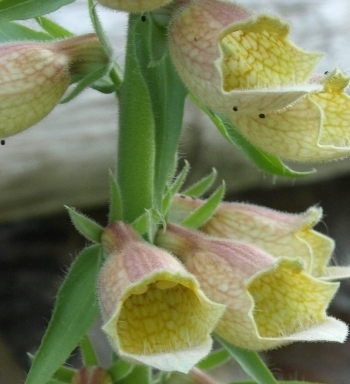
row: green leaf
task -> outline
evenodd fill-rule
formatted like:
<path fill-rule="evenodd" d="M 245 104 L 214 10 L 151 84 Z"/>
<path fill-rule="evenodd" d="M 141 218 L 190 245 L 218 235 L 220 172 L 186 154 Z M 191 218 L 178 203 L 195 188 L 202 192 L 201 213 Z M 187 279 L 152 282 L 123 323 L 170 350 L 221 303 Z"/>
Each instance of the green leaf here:
<path fill-rule="evenodd" d="M 220 113 L 215 113 L 209 109 L 192 96 L 191 98 L 209 117 L 216 126 L 225 139 L 227 140 L 248 157 L 254 164 L 267 173 L 279 176 L 291 178 L 299 178 L 304 177 L 316 172 L 316 169 L 306 172 L 301 172 L 295 171 L 286 166 L 278 157 L 268 154 L 253 145 L 238 131 L 227 117 Z"/>
<path fill-rule="evenodd" d="M 182 225 L 189 228 L 196 229 L 202 226 L 210 219 L 217 209 L 223 198 L 225 191 L 225 185 L 224 180 L 221 186 L 207 199 L 203 205 L 198 208 L 184 220 L 182 221 Z"/>
<path fill-rule="evenodd" d="M 111 376 L 114 382 L 125 378 L 131 373 L 135 366 L 123 360 L 118 358 L 114 364 L 108 370 L 108 372 Z"/>
<path fill-rule="evenodd" d="M 64 362 L 93 324 L 98 315 L 98 305 L 96 295 L 97 275 L 102 263 L 102 252 L 100 246 L 94 245 L 82 251 L 72 265 L 64 281 L 59 290 L 52 317 L 27 377 L 25 384 L 45 384 L 59 368 Z"/>
<path fill-rule="evenodd" d="M 70 101 L 80 94 L 82 91 L 89 87 L 104 76 L 107 70 L 107 65 L 106 67 L 102 67 L 90 73 L 79 81 L 77 83 L 72 89 L 60 102 L 62 104 L 66 103 Z"/>
<path fill-rule="evenodd" d="M 47 14 L 52 12 L 64 6 L 74 2 L 76 0 L 46 0 L 42 1 L 34 0 L 0 0 L 0 21 L 21 20 L 28 19 Z"/>
<path fill-rule="evenodd" d="M 254 380 L 255 380 L 255 384 L 278 384 L 276 380 L 268 368 L 256 352 L 247 350 L 234 346 L 223 339 L 217 335 L 215 335 L 215 339 L 224 347 L 237 362 L 245 372 L 249 376 Z"/>
<path fill-rule="evenodd" d="M 80 348 L 82 356 L 84 366 L 97 366 L 100 364 L 99 363 L 94 347 L 89 338 L 86 334 L 80 341 Z"/>
<path fill-rule="evenodd" d="M 217 175 L 217 172 L 215 168 L 213 168 L 212 172 L 194 184 L 183 191 L 182 192 L 184 195 L 192 197 L 199 197 L 201 196 L 211 187 L 215 180 Z"/>
<path fill-rule="evenodd" d="M 187 93 L 186 89 L 179 78 L 167 52 L 167 44 L 166 40 L 167 30 L 166 26 L 156 22 L 153 16 L 149 15 L 144 23 L 140 20 L 137 26 L 140 36 L 138 41 L 137 54 L 141 65 L 141 69 L 150 94 L 155 124 L 156 161 L 155 162 L 155 186 L 154 190 L 155 194 L 154 205 L 159 210 L 162 200 L 162 195 L 169 176 L 172 171 L 182 128 L 182 124 L 184 108 L 184 104 Z"/>
<path fill-rule="evenodd" d="M 112 172 L 110 170 L 109 174 L 110 188 L 110 197 L 109 218 L 109 223 L 114 223 L 112 222 L 118 221 L 122 219 L 122 205 L 120 189 L 117 182 L 116 181 Z"/>
<path fill-rule="evenodd" d="M 97 223 L 91 219 L 90 219 L 81 213 L 72 208 L 65 206 L 68 211 L 70 217 L 76 229 L 86 238 L 91 241 L 96 243 L 100 243 L 101 236 L 104 229 Z"/>
<path fill-rule="evenodd" d="M 0 43 L 3 43 L 11 41 L 44 41 L 53 40 L 52 36 L 44 32 L 38 31 L 14 22 L 6 22 L 0 21 Z"/>
<path fill-rule="evenodd" d="M 181 171 L 176 177 L 174 181 L 171 185 L 170 187 L 170 191 L 171 195 L 178 193 L 182 186 L 185 181 L 190 169 L 190 166 L 188 162 L 186 161 L 185 160 L 185 164 L 182 170 Z"/>
<path fill-rule="evenodd" d="M 48 34 L 54 38 L 60 39 L 73 37 L 75 35 L 74 34 L 48 18 L 44 16 L 40 16 L 35 18 L 36 21 L 42 29 L 48 33 Z"/>
<path fill-rule="evenodd" d="M 145 82 L 136 52 L 139 41 L 142 37 L 136 27 L 139 20 L 139 15 L 130 14 L 129 19 L 127 49 L 124 78 L 119 93 L 119 134 L 117 168 L 117 180 L 120 188 L 123 204 L 124 215 L 123 220 L 130 223 L 143 214 L 145 209 L 153 208 L 154 194 L 155 145 L 154 118 L 152 110 L 152 105 L 146 82 Z"/>
<path fill-rule="evenodd" d="M 292 380 L 294 381 L 277 381 L 278 384 L 321 384 L 323 383 L 308 382 L 304 381 L 296 381 Z M 256 384 L 256 382 L 250 381 L 238 382 L 234 381 L 236 382 L 232 382 L 229 384 Z M 323 384 L 326 384 L 324 382 Z"/>
<path fill-rule="evenodd" d="M 151 379 L 151 368 L 146 366 L 135 366 L 129 375 L 126 376 L 120 380 L 117 381 L 117 384 L 134 384 L 138 383 L 143 384 L 149 384 L 152 382 Z"/>
<path fill-rule="evenodd" d="M 54 373 L 53 378 L 53 379 L 61 382 L 70 383 L 72 382 L 72 379 L 76 371 L 66 366 L 62 366 Z"/>
<path fill-rule="evenodd" d="M 230 355 L 228 351 L 224 349 L 220 349 L 211 353 L 202 360 L 197 364 L 197 367 L 202 370 L 208 370 L 213 368 L 225 362 L 229 359 L 230 359 Z"/>

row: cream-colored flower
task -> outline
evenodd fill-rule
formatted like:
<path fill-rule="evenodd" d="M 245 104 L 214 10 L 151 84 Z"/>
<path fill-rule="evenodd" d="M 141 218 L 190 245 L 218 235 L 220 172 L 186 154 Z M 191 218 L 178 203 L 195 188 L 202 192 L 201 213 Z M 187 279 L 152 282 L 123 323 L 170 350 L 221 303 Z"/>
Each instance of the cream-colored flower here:
<path fill-rule="evenodd" d="M 129 12 L 135 13 L 139 13 L 151 11 L 163 6 L 171 2 L 173 0 L 98 0 L 98 2 L 107 7 L 112 9 Z"/>
<path fill-rule="evenodd" d="M 336 69 L 326 76 L 322 84 L 312 79 L 312 74 L 322 54 L 303 51 L 288 40 L 289 25 L 277 18 L 267 15 L 252 16 L 248 11 L 237 5 L 217 0 L 196 0 L 183 7 L 174 17 L 169 29 L 169 49 L 174 64 L 180 76 L 190 92 L 209 108 L 226 114 L 242 134 L 255 145 L 267 152 L 288 159 L 298 161 L 324 161 L 343 157 L 350 154 L 349 138 L 350 126 L 350 99 L 345 92 L 349 79 Z"/>
<path fill-rule="evenodd" d="M 204 295 L 195 277 L 186 271 L 180 262 L 168 253 L 139 239 L 135 232 L 126 224 L 117 221 L 106 228 L 102 236 L 102 245 L 108 258 L 100 273 L 99 280 L 99 296 L 104 323 L 103 330 L 108 336 L 112 346 L 122 357 L 166 371 L 188 372 L 195 364 L 209 353 L 212 345 L 211 333 L 225 309 L 224 305 L 214 303 Z"/>
<path fill-rule="evenodd" d="M 168 224 L 165 231 L 159 230 L 155 243 L 178 256 L 184 263 L 187 269 L 197 277 L 203 290 L 211 300 L 225 304 L 227 308 L 224 315 L 220 320 L 215 330 L 220 336 L 235 345 L 252 350 L 263 350 L 298 341 L 316 341 L 321 340 L 343 342 L 347 335 L 347 328 L 344 323 L 326 315 L 326 310 L 339 285 L 317 279 L 305 272 L 302 264 L 298 260 L 287 258 L 276 258 L 250 244 L 229 240 L 219 239 L 173 224 Z"/>
<path fill-rule="evenodd" d="M 322 207 L 311 207 L 306 212 L 299 214 L 286 213 L 251 204 L 225 202 L 220 204 L 214 215 L 199 229 L 203 232 L 216 237 L 249 243 L 265 251 L 275 257 L 286 257 L 300 260 L 303 264 L 306 272 L 313 276 L 327 280 L 346 278 L 350 277 L 350 267 L 328 266 L 334 249 L 334 242 L 331 238 L 320 233 L 312 228 L 322 220 Z M 204 204 L 205 200 L 192 198 L 181 195 L 176 195 L 173 200 L 168 221 L 180 223 L 198 208 Z"/>

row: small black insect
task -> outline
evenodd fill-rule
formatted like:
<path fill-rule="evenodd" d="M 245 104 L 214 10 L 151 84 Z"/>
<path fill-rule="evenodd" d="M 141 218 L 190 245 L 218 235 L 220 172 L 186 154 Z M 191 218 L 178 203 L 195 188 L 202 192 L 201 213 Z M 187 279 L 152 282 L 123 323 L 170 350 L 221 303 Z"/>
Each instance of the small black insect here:
<path fill-rule="evenodd" d="M 238 111 L 238 107 L 236 106 L 235 105 L 232 109 L 234 110 L 232 111 Z"/>
<path fill-rule="evenodd" d="M 259 113 L 259 118 L 266 118 L 266 115 L 262 113 L 260 115 Z"/>
<path fill-rule="evenodd" d="M 0 143 L 1 145 L 5 145 L 5 140 L 3 139 L 1 139 Z"/>

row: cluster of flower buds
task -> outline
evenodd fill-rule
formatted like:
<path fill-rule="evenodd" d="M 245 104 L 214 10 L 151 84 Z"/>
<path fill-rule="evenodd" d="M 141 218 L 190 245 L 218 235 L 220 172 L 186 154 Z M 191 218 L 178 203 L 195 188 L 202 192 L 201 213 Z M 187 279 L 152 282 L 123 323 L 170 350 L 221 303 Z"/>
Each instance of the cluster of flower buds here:
<path fill-rule="evenodd" d="M 28 128 L 42 119 L 57 105 L 71 83 L 77 81 L 91 72 L 108 64 L 109 59 L 95 34 L 88 34 L 59 41 L 42 43 L 38 42 L 13 42 L 0 45 L 0 138 L 11 136 Z"/>

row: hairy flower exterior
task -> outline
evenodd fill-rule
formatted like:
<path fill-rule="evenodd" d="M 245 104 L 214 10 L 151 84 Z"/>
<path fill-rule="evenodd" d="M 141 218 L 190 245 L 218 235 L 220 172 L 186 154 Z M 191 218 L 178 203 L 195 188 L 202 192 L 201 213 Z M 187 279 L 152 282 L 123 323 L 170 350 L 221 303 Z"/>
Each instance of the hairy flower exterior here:
<path fill-rule="evenodd" d="M 187 372 L 201 359 L 209 353 L 212 344 L 211 333 L 225 309 L 224 305 L 214 303 L 203 294 L 195 277 L 186 271 L 182 264 L 168 253 L 139 239 L 131 227 L 118 221 L 106 228 L 102 236 L 102 245 L 108 258 L 99 275 L 99 295 L 103 318 L 105 322 L 103 329 L 108 336 L 112 345 L 121 356 L 135 362 L 140 362 L 162 370 Z"/>
<path fill-rule="evenodd" d="M 210 108 L 226 114 L 234 124 L 253 144 L 269 153 L 288 159 L 298 161 L 319 161 L 340 158 L 350 154 L 348 143 L 350 120 L 350 99 L 344 91 L 349 81 L 339 70 L 335 70 L 326 76 L 322 83 L 312 80 L 312 73 L 322 55 L 303 51 L 288 40 L 289 26 L 279 19 L 268 15 L 253 16 L 246 10 L 234 4 L 217 0 L 196 0 L 182 7 L 174 17 L 169 29 L 169 48 L 172 59 L 182 79 L 192 94 Z"/>
<path fill-rule="evenodd" d="M 173 0 L 98 0 L 101 4 L 109 8 L 117 10 L 135 13 L 139 13 L 151 11 L 163 6 L 171 2 Z"/>
<path fill-rule="evenodd" d="M 343 342 L 347 334 L 347 328 L 345 324 L 325 314 L 330 301 L 338 288 L 338 284 L 323 281 L 315 278 L 304 271 L 302 262 L 288 258 L 281 258 L 277 260 L 269 254 L 249 244 L 216 238 L 169 223 L 165 231 L 159 230 L 155 243 L 180 257 L 187 269 L 197 277 L 203 290 L 213 301 L 224 303 L 227 307 L 224 315 L 220 320 L 215 330 L 224 339 L 240 347 L 255 350 L 263 350 L 298 341 L 315 341 L 322 340 Z"/>
<path fill-rule="evenodd" d="M 79 37 L 52 43 L 19 42 L 0 45 L 0 138 L 11 136 L 28 128 L 42 119 L 57 105 L 73 79 L 83 75 L 94 65 L 106 64 L 108 59 L 100 47 L 97 37 L 93 35 L 85 35 Z"/>
<path fill-rule="evenodd" d="M 255 205 L 242 203 L 225 203 L 220 204 L 214 215 L 201 227 L 200 231 L 216 237 L 246 242 L 263 250 L 276 258 L 283 257 L 297 259 L 303 263 L 306 272 L 313 276 L 327 280 L 332 280 L 350 277 L 350 267 L 328 266 L 334 247 L 334 240 L 312 229 L 322 218 L 322 207 L 311 207 L 306 212 L 299 214 L 284 213 L 271 209 Z M 205 200 L 195 199 L 181 195 L 176 195 L 173 200 L 169 220 L 176 223 L 180 223 L 195 210 L 204 204 Z"/>

